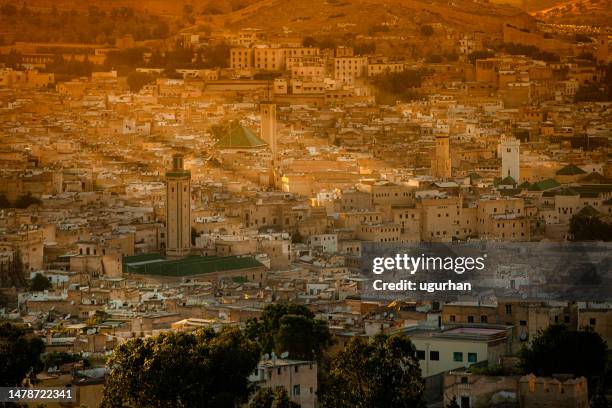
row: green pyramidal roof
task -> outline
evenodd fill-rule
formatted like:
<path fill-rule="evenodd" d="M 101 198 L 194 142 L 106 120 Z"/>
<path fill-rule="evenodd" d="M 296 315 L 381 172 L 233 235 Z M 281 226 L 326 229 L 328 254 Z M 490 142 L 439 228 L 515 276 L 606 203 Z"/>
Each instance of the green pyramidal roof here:
<path fill-rule="evenodd" d="M 507 176 L 498 184 L 501 185 L 515 185 L 517 184 L 515 180 L 511 176 Z"/>
<path fill-rule="evenodd" d="M 529 192 L 530 191 L 543 191 L 555 188 L 560 186 L 560 183 L 553 179 L 547 179 L 533 184 L 528 187 Z"/>
<path fill-rule="evenodd" d="M 221 136 L 216 144 L 216 147 L 221 148 L 254 148 L 266 146 L 266 143 L 262 140 L 249 128 L 240 124 L 233 124 L 227 132 Z"/>
<path fill-rule="evenodd" d="M 568 165 L 564 167 L 556 172 L 557 175 L 574 175 L 585 174 L 586 172 L 573 164 L 568 164 Z"/>

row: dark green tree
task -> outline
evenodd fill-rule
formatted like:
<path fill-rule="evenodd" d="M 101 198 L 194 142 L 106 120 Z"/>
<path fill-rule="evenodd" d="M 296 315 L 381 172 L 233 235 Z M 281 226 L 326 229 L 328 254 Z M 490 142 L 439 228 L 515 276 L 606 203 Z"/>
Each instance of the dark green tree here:
<path fill-rule="evenodd" d="M 554 374 L 569 374 L 586 377 L 590 387 L 595 385 L 594 380 L 600 380 L 605 373 L 607 345 L 600 335 L 590 329 L 584 329 L 576 331 L 569 330 L 566 326 L 557 324 L 550 326 L 535 337 L 529 347 L 524 347 L 520 352 L 521 366 L 525 373 L 533 373 L 539 376 L 550 376 Z"/>
<path fill-rule="evenodd" d="M 32 205 L 39 205 L 42 203 L 40 199 L 34 197 L 28 192 L 27 194 L 19 196 L 15 202 L 14 204 L 14 208 L 25 209 Z"/>
<path fill-rule="evenodd" d="M 11 205 L 10 201 L 8 199 L 5 194 L 0 194 L 0 208 L 9 208 Z"/>
<path fill-rule="evenodd" d="M 428 25 L 423 25 L 420 27 L 420 31 L 423 36 L 429 37 L 433 35 L 434 31 L 432 26 Z"/>
<path fill-rule="evenodd" d="M 411 341 L 404 335 L 387 336 L 379 333 L 372 341 L 359 337 L 352 338 L 347 344 L 345 349 L 339 353 L 332 359 L 329 372 L 323 383 L 319 393 L 320 407 L 325 408 L 364 408 L 369 407 L 404 408 L 413 408 L 426 407 L 423 395 L 424 386 L 418 361 L 415 356 L 416 350 Z"/>
<path fill-rule="evenodd" d="M 0 324 L 0 386 L 5 387 L 12 387 L 19 386 L 26 377 L 33 378 L 43 367 L 40 356 L 44 349 L 44 345 L 41 339 L 37 337 L 30 337 L 23 328 L 7 322 Z"/>
<path fill-rule="evenodd" d="M 476 60 L 481 59 L 486 59 L 495 56 L 495 53 L 491 51 L 487 50 L 478 50 L 480 51 L 475 51 L 469 54 L 468 55 L 468 59 L 470 63 L 475 64 Z"/>
<path fill-rule="evenodd" d="M 599 213 L 595 210 L 586 208 L 571 217 L 570 224 L 569 232 L 573 241 L 603 241 L 607 242 L 612 240 L 612 226 L 600 219 Z"/>
<path fill-rule="evenodd" d="M 452 400 L 447 404 L 446 408 L 460 408 L 459 403 L 458 405 L 456 396 L 453 396 Z"/>
<path fill-rule="evenodd" d="M 265 308 L 260 319 L 253 319 L 248 321 L 246 330 L 249 337 L 257 340 L 261 347 L 264 354 L 274 352 L 278 354 L 288 352 L 290 357 L 296 359 L 320 359 L 331 342 L 331 335 L 325 322 L 314 318 L 314 313 L 304 306 L 295 304 L 272 304 Z"/>
<path fill-rule="evenodd" d="M 61 366 L 62 364 L 81 361 L 82 359 L 80 355 L 63 352 L 52 352 L 50 353 L 45 353 L 42 357 L 41 361 L 46 369 Z"/>
<path fill-rule="evenodd" d="M 156 79 L 151 75 L 146 73 L 134 71 L 127 75 L 126 81 L 132 92 L 138 92 L 146 85 L 154 81 Z"/>
<path fill-rule="evenodd" d="M 591 399 L 590 406 L 590 408 L 609 408 L 610 406 L 606 396 L 603 390 L 599 389 L 595 396 Z"/>
<path fill-rule="evenodd" d="M 45 276 L 41 274 L 37 273 L 33 278 L 30 283 L 30 288 L 29 286 L 30 291 L 43 291 L 52 287 L 51 281 Z"/>
<path fill-rule="evenodd" d="M 14 5 L 10 4 L 5 4 L 0 7 L 0 14 L 9 17 L 15 16 L 17 13 L 17 9 Z"/>
<path fill-rule="evenodd" d="M 313 37 L 311 36 L 307 36 L 303 38 L 302 45 L 305 47 L 316 47 L 318 44 L 317 40 Z"/>
<path fill-rule="evenodd" d="M 299 408 L 300 405 L 292 401 L 291 401 L 285 388 L 280 387 L 275 389 L 269 388 L 265 388 L 259 389 L 249 405 L 249 408 Z"/>
<path fill-rule="evenodd" d="M 233 407 L 246 402 L 250 392 L 248 377 L 255 368 L 259 359 L 259 348 L 255 342 L 246 338 L 238 328 L 228 328 L 217 334 L 212 330 L 201 330 L 195 333 L 164 333 L 154 337 L 133 339 L 117 347 L 107 364 L 109 369 L 102 406 L 107 407 L 196 407 L 210 408 Z"/>

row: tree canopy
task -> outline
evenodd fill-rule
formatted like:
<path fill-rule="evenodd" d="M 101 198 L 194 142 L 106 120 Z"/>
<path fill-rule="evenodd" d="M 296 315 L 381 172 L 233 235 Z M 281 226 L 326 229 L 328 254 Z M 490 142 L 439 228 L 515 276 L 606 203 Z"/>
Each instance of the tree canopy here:
<path fill-rule="evenodd" d="M 10 323 L 0 323 L 0 386 L 5 387 L 12 387 L 19 386 L 26 377 L 33 377 L 42 370 L 43 366 L 40 356 L 44 349 L 44 345 L 41 339 L 37 337 L 29 337 L 24 329 Z"/>
<path fill-rule="evenodd" d="M 522 349 L 520 353 L 521 365 L 525 373 L 533 373 L 539 376 L 550 376 L 554 374 L 572 374 L 576 376 L 583 376 L 587 378 L 589 385 L 593 384 L 592 380 L 604 374 L 606 367 L 606 361 L 607 345 L 600 335 L 589 329 L 574 331 L 569 330 L 565 325 L 551 325 L 535 337 L 530 346 Z"/>
<path fill-rule="evenodd" d="M 127 79 L 127 83 L 131 91 L 136 93 L 140 91 L 144 86 L 155 81 L 155 77 L 147 73 L 139 72 L 135 71 L 128 74 Z"/>
<path fill-rule="evenodd" d="M 328 375 L 321 385 L 319 395 L 320 406 L 324 408 L 359 408 L 374 407 L 397 408 L 416 408 L 425 406 L 423 394 L 424 386 L 418 361 L 415 356 L 416 350 L 411 341 L 404 335 L 387 336 L 379 333 L 372 341 L 359 337 L 352 338 L 347 344 L 344 350 L 339 352 L 331 361 Z"/>
<path fill-rule="evenodd" d="M 592 214 L 586 211 L 581 211 L 571 217 L 569 232 L 573 241 L 612 241 L 612 225 L 603 221 L 598 214 Z"/>
<path fill-rule="evenodd" d="M 43 291 L 52 287 L 51 281 L 45 276 L 39 273 L 37 273 L 33 278 L 31 281 L 30 286 L 30 290 L 33 291 Z"/>
<path fill-rule="evenodd" d="M 217 334 L 212 329 L 199 331 L 195 333 L 164 333 L 154 337 L 133 339 L 117 347 L 107 364 L 109 371 L 104 392 L 103 407 L 116 407 L 139 406 L 146 407 L 190 407 L 195 406 L 207 408 L 232 407 L 246 402 L 250 392 L 248 377 L 255 368 L 259 360 L 259 348 L 255 341 L 247 339 L 238 328 L 227 328 Z"/>
<path fill-rule="evenodd" d="M 432 26 L 430 25 L 423 25 L 420 27 L 420 31 L 423 36 L 429 37 L 433 35 L 434 31 Z"/>
<path fill-rule="evenodd" d="M 311 360 L 320 358 L 325 350 L 331 343 L 331 336 L 326 323 L 314 318 L 314 313 L 303 305 L 289 304 L 272 304 L 265 308 L 260 319 L 250 320 L 247 324 L 247 332 L 250 338 L 257 340 L 261 347 L 263 353 L 275 352 L 279 355 L 287 351 L 290 358 Z"/>
<path fill-rule="evenodd" d="M 263 388 L 258 391 L 249 405 L 249 408 L 300 408 L 299 404 L 291 401 L 285 388 L 280 387 L 275 389 L 269 388 Z"/>

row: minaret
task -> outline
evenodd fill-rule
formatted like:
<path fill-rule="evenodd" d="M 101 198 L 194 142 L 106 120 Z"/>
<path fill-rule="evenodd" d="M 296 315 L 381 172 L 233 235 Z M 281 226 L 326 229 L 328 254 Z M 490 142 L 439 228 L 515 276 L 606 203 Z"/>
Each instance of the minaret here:
<path fill-rule="evenodd" d="M 272 186 L 274 186 L 276 180 L 277 158 L 277 130 L 276 107 L 275 103 L 267 102 L 263 102 L 260 104 L 261 130 L 261 137 L 269 146 L 271 151 L 272 157 L 271 170 L 272 168 Z"/>
<path fill-rule="evenodd" d="M 437 178 L 446 179 L 451 177 L 451 166 L 450 151 L 449 136 L 446 134 L 436 134 L 435 139 L 435 157 L 432 164 L 432 168 L 433 176 Z"/>
<path fill-rule="evenodd" d="M 500 146 L 500 152 L 502 164 L 501 177 L 503 179 L 509 176 L 513 178 L 516 183 L 519 183 L 520 171 L 520 141 L 514 138 L 502 139 Z"/>
<path fill-rule="evenodd" d="M 609 57 L 609 45 L 608 34 L 604 33 L 599 35 L 597 39 L 597 44 L 596 57 L 598 62 L 602 64 L 607 64 Z"/>
<path fill-rule="evenodd" d="M 191 175 L 190 171 L 184 169 L 183 156 L 179 154 L 174 154 L 172 162 L 172 169 L 166 172 L 166 255 L 168 258 L 175 259 L 187 256 L 189 254 L 191 246 Z"/>

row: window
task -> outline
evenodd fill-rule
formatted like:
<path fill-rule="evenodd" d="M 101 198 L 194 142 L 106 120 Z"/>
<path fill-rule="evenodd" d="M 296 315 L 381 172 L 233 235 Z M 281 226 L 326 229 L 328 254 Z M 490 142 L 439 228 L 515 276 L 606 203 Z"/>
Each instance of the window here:
<path fill-rule="evenodd" d="M 460 407 L 463 408 L 470 408 L 470 400 L 469 396 L 462 396 L 460 402 Z"/>
<path fill-rule="evenodd" d="M 522 319 L 519 323 L 520 326 L 526 326 L 527 324 L 527 322 L 523 320 Z"/>
<path fill-rule="evenodd" d="M 474 323 L 474 316 L 468 316 L 467 319 L 468 323 Z"/>
<path fill-rule="evenodd" d="M 464 376 L 462 377 L 461 378 L 461 384 L 468 384 L 468 377 Z"/>
<path fill-rule="evenodd" d="M 596 318 L 590 318 L 589 321 L 589 325 L 594 326 L 596 325 Z"/>
<path fill-rule="evenodd" d="M 295 396 L 299 396 L 300 394 L 300 385 L 298 384 L 293 386 L 293 395 Z"/>
<path fill-rule="evenodd" d="M 425 360 L 425 351 L 423 350 L 417 350 L 416 352 L 416 356 L 418 360 Z"/>
<path fill-rule="evenodd" d="M 506 315 L 511 315 L 512 313 L 512 305 L 505 305 L 505 311 Z"/>
<path fill-rule="evenodd" d="M 462 362 L 463 360 L 463 353 L 461 352 L 453 352 L 453 361 L 458 362 Z"/>
<path fill-rule="evenodd" d="M 430 351 L 430 360 L 433 361 L 439 361 L 439 352 L 437 351 Z"/>
<path fill-rule="evenodd" d="M 477 361 L 477 353 L 468 353 L 468 362 L 471 363 L 476 363 Z"/>
<path fill-rule="evenodd" d="M 294 368 L 294 372 L 296 372 L 296 374 L 299 370 L 299 366 L 296 365 Z"/>
<path fill-rule="evenodd" d="M 456 316 L 454 315 L 450 315 L 450 322 L 455 322 L 456 320 Z"/>
<path fill-rule="evenodd" d="M 481 315 L 480 319 L 481 323 L 487 323 L 488 319 L 486 315 Z"/>
<path fill-rule="evenodd" d="M 565 317 L 564 315 L 564 323 L 568 324 L 569 322 L 570 324 L 570 317 L 566 315 Z"/>

